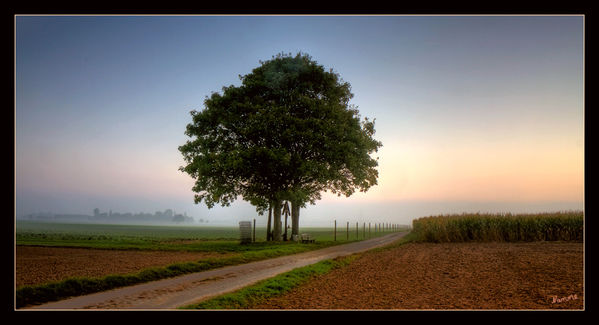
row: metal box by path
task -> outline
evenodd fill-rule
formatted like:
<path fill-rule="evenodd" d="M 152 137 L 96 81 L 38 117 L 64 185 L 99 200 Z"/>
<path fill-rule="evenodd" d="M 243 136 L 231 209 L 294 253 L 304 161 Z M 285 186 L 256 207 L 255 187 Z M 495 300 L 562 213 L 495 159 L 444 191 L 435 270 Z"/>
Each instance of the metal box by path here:
<path fill-rule="evenodd" d="M 242 244 L 249 243 L 253 242 L 252 241 L 252 226 L 251 221 L 241 221 L 239 222 L 240 232 L 240 240 Z"/>

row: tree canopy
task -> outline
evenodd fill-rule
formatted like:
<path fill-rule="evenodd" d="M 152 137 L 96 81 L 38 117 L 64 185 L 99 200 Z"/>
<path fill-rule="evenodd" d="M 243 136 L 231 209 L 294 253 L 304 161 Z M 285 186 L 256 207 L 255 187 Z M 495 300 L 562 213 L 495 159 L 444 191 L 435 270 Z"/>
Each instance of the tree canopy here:
<path fill-rule="evenodd" d="M 356 190 L 366 191 L 378 182 L 377 160 L 369 156 L 383 144 L 374 139 L 374 121 L 367 118 L 362 120 L 356 107 L 348 103 L 352 97 L 351 86 L 331 70 L 327 72 L 308 55 L 299 53 L 295 56 L 280 54 L 256 68 L 249 74 L 240 77 L 242 85 L 222 87 L 222 94 L 213 93 L 203 101 L 205 108 L 201 111 L 191 111 L 192 123 L 188 124 L 185 134 L 192 138 L 179 148 L 187 164 L 179 169 L 196 179 L 193 189 L 196 203 L 204 202 L 210 209 L 216 203 L 226 206 L 240 197 L 256 206 L 259 213 L 263 213 L 270 206 L 282 200 L 289 200 L 293 204 L 303 206 L 310 201 L 313 205 L 323 191 L 330 191 L 339 195 L 351 196 Z"/>

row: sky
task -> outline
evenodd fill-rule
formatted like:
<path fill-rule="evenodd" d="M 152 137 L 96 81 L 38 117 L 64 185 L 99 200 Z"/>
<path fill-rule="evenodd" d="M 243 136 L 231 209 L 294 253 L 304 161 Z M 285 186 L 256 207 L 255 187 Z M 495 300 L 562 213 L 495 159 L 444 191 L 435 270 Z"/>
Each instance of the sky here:
<path fill-rule="evenodd" d="M 238 79 L 278 53 L 307 53 L 327 70 L 332 69 L 351 85 L 354 96 L 350 103 L 357 106 L 362 117 L 376 120 L 374 137 L 384 145 L 373 157 L 379 157 L 379 185 L 347 198 L 324 193 L 321 201 L 299 212 L 302 225 L 327 226 L 335 222 L 390 222 L 408 224 L 415 218 L 431 215 L 470 212 L 527 212 L 584 210 L 584 17 L 579 15 L 527 16 L 422 16 L 418 15 L 326 16 L 34 16 L 16 15 L 15 26 L 15 216 L 42 212 L 91 215 L 94 208 L 119 212 L 152 212 L 170 209 L 217 224 L 231 224 L 254 218 L 264 225 L 267 217 L 257 215 L 253 207 L 240 199 L 229 207 L 197 205 L 193 201 L 193 179 L 178 169 L 185 163 L 178 147 L 190 139 L 183 134 L 191 118 L 190 111 L 203 109 L 203 99 L 225 86 L 242 84 Z"/>

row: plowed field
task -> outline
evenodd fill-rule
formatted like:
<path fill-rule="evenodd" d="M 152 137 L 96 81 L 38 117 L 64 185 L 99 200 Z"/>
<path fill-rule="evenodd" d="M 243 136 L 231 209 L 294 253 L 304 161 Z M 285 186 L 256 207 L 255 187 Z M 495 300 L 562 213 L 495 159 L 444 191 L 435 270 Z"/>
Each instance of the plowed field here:
<path fill-rule="evenodd" d="M 70 277 L 100 277 L 112 274 L 124 274 L 138 272 L 146 268 L 164 266 L 180 262 L 198 261 L 208 257 L 230 256 L 231 254 L 197 252 L 167 251 L 145 251 L 111 250 L 76 248 L 17 246 L 16 253 L 16 283 L 17 287 L 24 285 L 35 285 L 53 281 L 63 280 Z"/>
<path fill-rule="evenodd" d="M 583 309 L 583 243 L 538 242 L 533 243 L 452 243 L 448 244 L 412 243 L 383 251 L 365 253 L 346 267 L 335 270 L 291 291 L 287 294 L 252 308 L 259 309 L 466 309 Z"/>

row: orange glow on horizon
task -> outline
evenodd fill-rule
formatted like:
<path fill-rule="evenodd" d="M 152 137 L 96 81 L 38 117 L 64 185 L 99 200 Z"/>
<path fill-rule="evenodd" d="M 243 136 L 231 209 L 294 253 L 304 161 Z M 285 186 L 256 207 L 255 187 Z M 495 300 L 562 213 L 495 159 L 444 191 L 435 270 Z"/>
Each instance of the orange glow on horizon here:
<path fill-rule="evenodd" d="M 409 143 L 392 143 L 380 150 L 378 185 L 373 187 L 366 193 L 356 193 L 350 197 L 352 200 L 377 201 L 418 200 L 513 201 L 571 201 L 582 202 L 584 195 L 584 158 L 583 149 L 576 146 L 540 144 L 534 146 L 506 142 L 488 146 L 472 144 L 468 146 L 441 147 L 421 142 L 413 142 Z M 322 198 L 328 201 L 342 200 L 346 197 L 338 198 L 334 195 L 327 193 Z"/>

